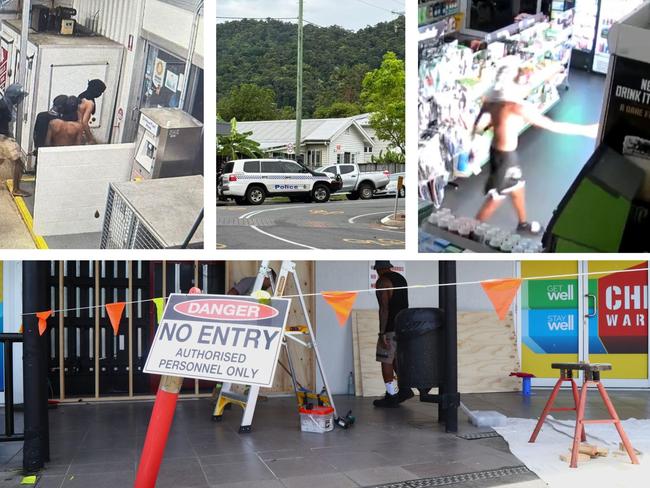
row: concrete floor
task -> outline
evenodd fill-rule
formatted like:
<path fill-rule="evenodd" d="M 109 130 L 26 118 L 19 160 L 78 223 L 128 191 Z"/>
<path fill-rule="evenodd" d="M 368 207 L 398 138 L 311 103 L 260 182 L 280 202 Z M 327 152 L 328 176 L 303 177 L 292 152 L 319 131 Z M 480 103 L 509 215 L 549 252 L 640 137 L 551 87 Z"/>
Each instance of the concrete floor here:
<path fill-rule="evenodd" d="M 594 140 L 557 134 L 532 127 L 521 135 L 518 154 L 526 182 L 528 220 L 536 220 L 546 226 L 552 216 L 553 212 L 582 168 L 594 151 Z M 569 90 L 561 93 L 561 100 L 547 115 L 556 121 L 590 124 L 598 123 L 602 106 L 605 76 L 572 69 L 569 80 L 571 85 Z M 479 175 L 456 180 L 459 185 L 457 191 L 449 188 L 445 195 L 444 206 L 450 208 L 455 215 L 464 216 L 474 216 L 484 201 L 484 187 L 489 173 L 484 170 Z M 514 229 L 517 224 L 517 218 L 510 202 L 506 200 L 489 222 L 504 229 Z"/>
<path fill-rule="evenodd" d="M 437 406 L 412 400 L 393 410 L 382 410 L 372 407 L 370 399 L 343 396 L 335 398 L 340 411 L 352 410 L 358 421 L 350 430 L 337 429 L 324 435 L 300 432 L 292 398 L 274 398 L 258 403 L 252 434 L 242 435 L 236 433 L 242 412 L 235 408 L 226 412 L 223 423 L 211 422 L 211 400 L 186 400 L 179 403 L 159 478 L 158 487 L 281 488 L 306 487 L 369 487 L 391 483 L 394 488 L 440 486 L 440 477 L 487 471 L 498 474 L 490 479 L 463 481 L 463 477 L 447 479 L 445 484 L 470 488 L 507 485 L 511 487 L 530 488 L 546 486 L 533 473 L 521 468 L 521 462 L 511 454 L 505 441 L 500 437 L 477 440 L 466 440 L 445 432 L 436 420 Z M 51 458 L 38 483 L 38 488 L 107 487 L 113 488 L 132 486 L 152 406 L 151 402 L 67 405 L 50 411 L 51 443 Z M 531 398 L 525 401 L 519 393 L 504 393 L 463 395 L 463 401 L 470 409 L 497 410 L 511 417 L 536 418 L 547 398 L 548 390 L 536 390 Z M 650 414 L 650 396 L 646 390 L 633 392 L 610 390 L 610 394 L 622 418 L 647 418 Z M 22 461 L 21 443 L 0 444 L 0 458 L 5 469 L 0 475 L 0 487 L 17 487 L 21 476 L 11 469 L 19 469 Z M 586 416 L 597 416 L 605 413 L 596 395 L 591 395 Z M 460 414 L 460 433 L 488 430 L 475 428 Z M 494 470 L 519 466 L 513 474 L 504 474 Z M 561 413 L 556 418 L 571 419 L 571 413 Z M 569 405 L 569 393 L 560 399 Z"/>
<path fill-rule="evenodd" d="M 4 181 L 0 175 L 0 249 L 36 249 L 35 245 L 9 191 L 6 186 Z"/>

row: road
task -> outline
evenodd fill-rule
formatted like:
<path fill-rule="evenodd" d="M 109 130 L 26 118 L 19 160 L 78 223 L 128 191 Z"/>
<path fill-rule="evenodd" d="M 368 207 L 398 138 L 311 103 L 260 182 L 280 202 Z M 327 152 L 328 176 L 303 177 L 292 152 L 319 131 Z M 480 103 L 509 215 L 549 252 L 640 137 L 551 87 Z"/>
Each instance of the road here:
<path fill-rule="evenodd" d="M 405 245 L 404 230 L 393 227 L 388 227 L 380 223 L 381 219 L 393 213 L 395 199 L 389 198 L 349 201 L 331 201 L 323 204 L 281 203 L 270 202 L 260 206 L 240 206 L 230 203 L 226 204 L 220 203 L 217 208 L 217 247 L 221 249 L 403 249 Z M 398 210 L 404 210 L 404 199 L 400 199 Z"/>

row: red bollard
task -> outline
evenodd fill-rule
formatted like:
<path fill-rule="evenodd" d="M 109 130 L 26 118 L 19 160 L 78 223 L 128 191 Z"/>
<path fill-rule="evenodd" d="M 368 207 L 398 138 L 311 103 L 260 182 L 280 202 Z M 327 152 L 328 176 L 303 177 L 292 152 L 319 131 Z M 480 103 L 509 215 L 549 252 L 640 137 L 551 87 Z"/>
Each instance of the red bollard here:
<path fill-rule="evenodd" d="M 134 488 L 155 488 L 156 483 L 169 433 L 172 424 L 177 401 L 183 382 L 183 378 L 162 376 L 155 402 L 137 472 Z M 189 294 L 200 294 L 201 290 L 193 286 Z"/>
<path fill-rule="evenodd" d="M 136 476 L 135 488 L 154 488 L 156 483 L 166 444 L 173 419 L 178 396 L 183 382 L 183 378 L 171 377 L 162 377 L 154 406 Z"/>

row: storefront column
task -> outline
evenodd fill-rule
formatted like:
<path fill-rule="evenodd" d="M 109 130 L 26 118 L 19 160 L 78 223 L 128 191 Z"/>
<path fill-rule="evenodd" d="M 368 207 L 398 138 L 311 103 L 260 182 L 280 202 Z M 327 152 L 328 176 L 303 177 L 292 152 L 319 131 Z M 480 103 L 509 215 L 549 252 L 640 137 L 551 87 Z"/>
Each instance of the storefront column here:
<path fill-rule="evenodd" d="M 443 308 L 445 320 L 443 377 L 440 389 L 439 416 L 439 422 L 445 422 L 446 432 L 458 432 L 458 405 L 459 407 L 457 356 L 457 296 L 456 285 L 439 287 L 439 307 Z M 439 261 L 439 284 L 456 283 L 456 261 Z"/>
<path fill-rule="evenodd" d="M 23 266 L 23 313 L 29 314 L 23 316 L 24 333 L 23 360 L 24 416 L 24 430 L 25 436 L 23 454 L 23 469 L 27 472 L 33 472 L 43 467 L 50 457 L 49 450 L 48 392 L 47 381 L 47 365 L 45 341 L 47 336 L 39 336 L 38 319 L 34 313 L 50 309 L 48 302 L 47 285 L 49 273 L 49 261 L 24 261 Z"/>

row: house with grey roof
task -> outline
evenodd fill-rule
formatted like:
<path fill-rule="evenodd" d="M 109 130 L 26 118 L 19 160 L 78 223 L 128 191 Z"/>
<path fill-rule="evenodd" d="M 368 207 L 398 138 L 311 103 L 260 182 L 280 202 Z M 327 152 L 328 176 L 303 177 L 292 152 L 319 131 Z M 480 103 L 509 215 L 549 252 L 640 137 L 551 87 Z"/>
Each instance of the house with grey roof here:
<path fill-rule="evenodd" d="M 304 163 L 311 167 L 316 167 L 324 165 L 347 163 L 364 163 L 369 162 L 373 154 L 380 154 L 374 149 L 378 144 L 368 131 L 357 121 L 357 117 L 322 119 L 306 119 L 302 121 L 302 137 L 300 151 L 304 156 Z M 271 157 L 291 157 L 294 152 L 295 136 L 296 120 L 274 120 L 265 121 L 238 122 L 237 129 L 242 132 L 252 132 L 251 138 L 260 144 L 261 149 Z"/>

